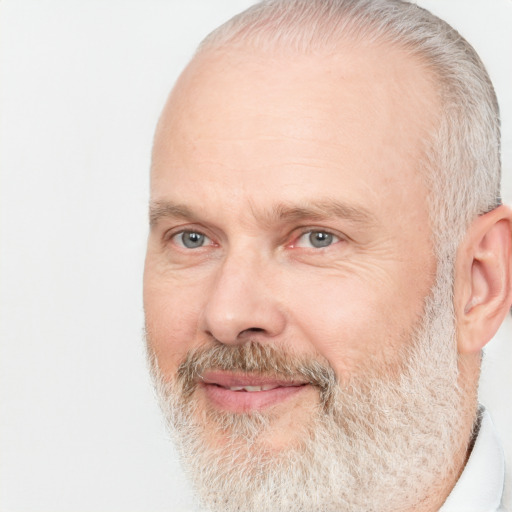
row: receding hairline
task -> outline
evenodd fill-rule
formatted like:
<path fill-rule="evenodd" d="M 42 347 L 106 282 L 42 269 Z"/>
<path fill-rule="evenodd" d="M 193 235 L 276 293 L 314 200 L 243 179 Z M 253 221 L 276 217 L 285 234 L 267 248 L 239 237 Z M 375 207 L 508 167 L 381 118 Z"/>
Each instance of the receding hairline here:
<path fill-rule="evenodd" d="M 196 51 L 195 56 L 212 51 L 225 52 L 251 49 L 277 53 L 311 55 L 321 54 L 326 55 L 336 54 L 341 47 L 367 47 L 389 46 L 415 58 L 428 69 L 432 64 L 418 48 L 407 37 L 405 33 L 403 38 L 393 30 L 391 24 L 379 23 L 380 10 L 376 9 L 374 18 L 368 15 L 361 16 L 357 4 L 388 4 L 393 2 L 375 0 L 349 1 L 325 0 L 320 2 L 311 0 L 279 0 L 277 1 L 261 1 L 235 16 L 214 30 L 202 40 Z M 393 0 L 397 3 L 410 6 L 428 16 L 433 16 L 428 10 L 407 1 Z M 337 8 L 334 4 L 349 5 L 341 14 L 332 15 Z"/>
<path fill-rule="evenodd" d="M 298 53 L 324 53 L 333 49 L 344 39 L 362 45 L 387 42 L 413 56 L 432 72 L 442 108 L 439 130 L 432 135 L 422 169 L 429 186 L 430 216 L 437 248 L 441 251 L 439 257 L 454 259 L 455 251 L 471 220 L 499 205 L 501 164 L 500 157 L 500 132 L 499 109 L 495 92 L 485 67 L 475 50 L 453 27 L 427 10 L 407 0 L 263 0 L 222 25 L 205 38 L 198 48 L 196 55 L 212 49 L 232 49 L 242 46 L 278 51 L 295 49 Z"/>
<path fill-rule="evenodd" d="M 337 65 L 336 59 L 343 59 L 343 55 L 350 55 L 361 51 L 365 60 L 367 54 L 382 55 L 387 52 L 399 66 L 407 67 L 415 77 L 419 76 L 423 85 L 419 88 L 411 87 L 401 91 L 400 101 L 411 98 L 411 101 L 416 101 L 413 96 L 421 94 L 421 99 L 426 99 L 428 110 L 424 109 L 430 120 L 421 136 L 423 142 L 428 141 L 438 126 L 439 122 L 441 103 L 437 77 L 421 54 L 408 52 L 406 48 L 386 39 L 368 41 L 363 45 L 343 35 L 337 42 L 335 47 L 320 49 L 312 53 L 300 52 L 296 49 L 283 45 L 278 48 L 252 48 L 250 41 L 245 40 L 233 45 L 229 44 L 223 44 L 219 46 L 202 45 L 182 73 L 166 102 L 156 133 L 155 142 L 162 127 L 162 121 L 168 116 L 173 114 L 169 112 L 172 97 L 180 89 L 187 91 L 187 87 L 183 87 L 182 81 L 190 72 L 195 73 L 194 68 L 202 67 L 205 62 L 208 67 L 212 61 L 219 71 L 224 65 L 228 70 L 233 64 L 233 60 L 242 66 L 255 60 L 260 60 L 267 67 L 269 57 L 281 62 L 285 68 L 290 61 L 295 55 L 297 59 L 292 65 L 299 61 L 317 60 L 316 58 L 324 58 L 334 63 L 334 69 Z M 335 85 L 338 78 L 329 71 L 325 77 L 326 81 L 330 81 Z M 173 111 L 176 106 L 180 107 L 179 102 L 173 101 Z M 425 95 L 424 83 L 429 89 Z M 153 158 L 152 165 L 152 171 L 155 163 Z M 336 100 L 335 92 L 332 99 Z"/>

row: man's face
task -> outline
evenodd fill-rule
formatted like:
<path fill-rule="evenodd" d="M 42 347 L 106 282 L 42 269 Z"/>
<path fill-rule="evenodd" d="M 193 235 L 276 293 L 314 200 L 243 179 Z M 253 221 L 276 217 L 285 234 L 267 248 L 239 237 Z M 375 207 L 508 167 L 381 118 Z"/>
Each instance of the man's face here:
<path fill-rule="evenodd" d="M 195 59 L 180 79 L 166 107 L 156 135 L 151 183 L 152 222 L 144 277 L 146 324 L 149 348 L 156 358 L 161 379 L 172 386 L 187 374 L 188 384 L 179 398 L 201 427 L 204 450 L 232 449 L 243 418 L 258 418 L 262 426 L 251 440 L 251 449 L 275 456 L 301 446 L 312 419 L 326 404 L 321 385 L 307 377 L 312 363 L 331 369 L 339 390 L 370 379 L 398 380 L 424 312 L 425 299 L 434 283 L 436 267 L 431 244 L 425 185 L 418 170 L 424 141 L 436 122 L 437 102 L 433 87 L 420 65 L 391 49 L 342 50 L 335 56 L 260 55 L 242 51 L 208 53 Z M 182 366 L 198 354 L 206 355 L 201 364 Z M 208 356 L 210 350 L 222 351 L 223 361 Z M 272 358 L 279 360 L 272 370 Z"/>

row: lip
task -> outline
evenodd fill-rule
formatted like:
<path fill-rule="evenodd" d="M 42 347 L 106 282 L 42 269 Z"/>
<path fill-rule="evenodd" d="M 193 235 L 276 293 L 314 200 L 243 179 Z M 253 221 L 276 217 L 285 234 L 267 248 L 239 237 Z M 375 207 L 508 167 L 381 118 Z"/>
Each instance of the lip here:
<path fill-rule="evenodd" d="M 245 375 L 222 372 L 206 372 L 202 377 L 200 384 L 205 393 L 207 399 L 216 407 L 233 412 L 248 412 L 261 410 L 281 403 L 302 392 L 309 386 L 308 382 L 279 379 L 257 375 Z M 230 389 L 231 388 L 247 388 L 252 388 L 256 387 L 263 388 L 262 390 Z"/>

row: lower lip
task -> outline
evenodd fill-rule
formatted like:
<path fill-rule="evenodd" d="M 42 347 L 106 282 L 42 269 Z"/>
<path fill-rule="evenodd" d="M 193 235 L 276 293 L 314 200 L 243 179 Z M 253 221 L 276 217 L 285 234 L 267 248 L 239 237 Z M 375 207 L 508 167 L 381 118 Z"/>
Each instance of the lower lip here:
<path fill-rule="evenodd" d="M 278 387 L 270 390 L 249 392 L 245 391 L 234 391 L 212 384 L 203 384 L 202 386 L 206 394 L 207 399 L 216 406 L 222 409 L 234 412 L 245 412 L 261 410 L 283 402 L 294 396 L 298 395 L 306 389 L 308 385 Z"/>

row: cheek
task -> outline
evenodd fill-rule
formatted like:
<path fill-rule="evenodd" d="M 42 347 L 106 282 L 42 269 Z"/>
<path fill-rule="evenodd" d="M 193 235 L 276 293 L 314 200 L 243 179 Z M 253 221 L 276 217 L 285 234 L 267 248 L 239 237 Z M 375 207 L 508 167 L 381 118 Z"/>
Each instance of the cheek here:
<path fill-rule="evenodd" d="M 174 374 L 178 366 L 183 360 L 189 350 L 194 346 L 201 309 L 197 294 L 192 290 L 149 278 L 145 278 L 144 287 L 144 302 L 147 342 L 150 348 L 155 352 L 160 368 L 164 374 Z"/>
<path fill-rule="evenodd" d="M 387 287 L 355 278 L 346 277 L 329 283 L 315 284 L 310 283 L 305 289 L 316 290 L 314 293 L 294 294 L 293 300 L 294 320 L 303 337 L 308 340 L 318 354 L 327 359 L 342 382 L 347 382 L 351 375 L 372 368 L 376 369 L 397 362 L 399 350 L 405 343 L 410 343 L 412 328 L 421 316 L 424 298 L 428 292 L 428 287 L 424 290 L 417 289 L 415 294 L 402 294 L 397 283 Z"/>
<path fill-rule="evenodd" d="M 300 328 L 316 351 L 329 362 L 342 382 L 346 381 L 363 360 L 378 348 L 376 324 L 382 324 L 384 316 L 380 310 L 380 305 L 369 296 L 361 297 L 356 294 L 347 292 L 347 288 L 341 286 L 335 289 L 328 289 L 307 304 L 302 303 L 296 307 L 297 316 L 300 320 Z M 379 326 L 384 329 L 383 325 Z"/>

